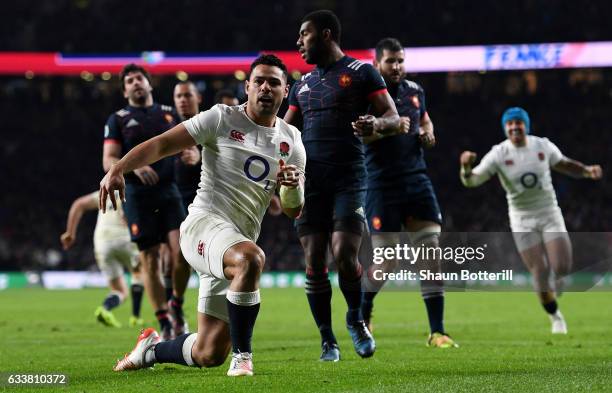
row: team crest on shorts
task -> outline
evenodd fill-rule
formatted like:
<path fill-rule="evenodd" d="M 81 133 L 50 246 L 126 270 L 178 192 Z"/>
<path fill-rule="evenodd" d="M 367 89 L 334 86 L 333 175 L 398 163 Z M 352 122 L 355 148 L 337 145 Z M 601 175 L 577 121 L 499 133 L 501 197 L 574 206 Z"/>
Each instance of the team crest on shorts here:
<path fill-rule="evenodd" d="M 203 256 L 205 244 L 204 242 L 200 240 L 197 247 L 197 251 L 200 256 Z"/>
<path fill-rule="evenodd" d="M 342 74 L 341 76 L 340 74 L 339 80 L 338 82 L 341 87 L 345 88 L 349 87 L 352 83 L 352 79 L 350 75 L 348 74 Z"/>
<path fill-rule="evenodd" d="M 279 154 L 283 157 L 287 157 L 289 154 L 290 149 L 290 145 L 286 142 L 281 142 L 279 146 Z"/>
<path fill-rule="evenodd" d="M 376 230 L 380 230 L 382 226 L 382 222 L 380 218 L 381 217 L 376 216 L 372 218 L 372 227 Z"/>
<path fill-rule="evenodd" d="M 137 224 L 136 223 L 132 223 L 130 229 L 133 236 L 137 236 L 139 233 L 139 228 Z"/>

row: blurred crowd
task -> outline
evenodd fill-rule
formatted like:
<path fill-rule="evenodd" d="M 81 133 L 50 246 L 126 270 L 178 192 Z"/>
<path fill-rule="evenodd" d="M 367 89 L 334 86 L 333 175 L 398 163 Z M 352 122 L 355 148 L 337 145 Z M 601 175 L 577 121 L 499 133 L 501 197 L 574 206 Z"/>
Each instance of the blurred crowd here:
<path fill-rule="evenodd" d="M 160 50 L 171 52 L 257 51 L 267 49 L 294 50 L 301 16 L 316 8 L 334 9 L 343 23 L 342 46 L 348 49 L 370 48 L 383 36 L 395 36 L 408 46 L 611 40 L 612 32 L 607 26 L 612 4 L 601 0 L 584 3 L 562 0 L 552 6 L 546 0 L 520 0 L 512 2 L 469 1 L 419 2 L 392 1 L 383 4 L 367 1 L 232 1 L 181 1 L 60 0 L 52 2 L 21 1 L 4 4 L 4 19 L 0 27 L 0 47 L 4 51 L 61 51 L 67 53 L 118 53 Z M 503 140 L 499 117 L 507 106 L 521 105 L 531 113 L 533 134 L 549 137 L 568 156 L 587 163 L 600 163 L 605 175 L 600 183 L 553 176 L 558 197 L 569 231 L 611 231 L 612 213 L 607 204 L 612 198 L 608 172 L 612 169 L 612 138 L 609 109 L 612 103 L 612 73 L 606 69 L 586 69 L 480 73 L 439 73 L 407 76 L 426 88 L 428 110 L 434 122 L 438 145 L 426 154 L 430 174 L 444 214 L 444 231 L 508 231 L 507 207 L 503 191 L 495 178 L 479 189 L 464 189 L 458 179 L 458 158 L 461 151 L 471 149 L 482 157 L 493 145 Z M 110 80 L 85 80 L 75 77 L 37 77 L 31 78 L 0 76 L 0 113 L 3 140 L 0 146 L 0 270 L 95 268 L 92 247 L 92 234 L 96 214 L 88 214 L 82 221 L 76 246 L 68 253 L 61 251 L 59 241 L 72 200 L 96 189 L 103 174 L 101 166 L 103 126 L 109 114 L 125 105 L 115 76 Z M 291 222 L 286 217 L 265 217 L 260 243 L 268 255 L 267 268 L 275 270 L 300 269 L 303 257 Z M 224 88 L 233 89 L 243 101 L 241 82 L 231 77 L 191 76 L 204 96 L 203 110 L 212 104 L 215 93 Z M 172 104 L 171 91 L 177 79 L 169 77 L 154 77 L 155 101 Z"/>
<path fill-rule="evenodd" d="M 568 156 L 587 163 L 600 163 L 604 170 L 604 179 L 599 182 L 572 179 L 554 174 L 554 183 L 569 231 L 611 231 L 612 213 L 608 203 L 612 198 L 612 188 L 607 174 L 612 166 L 612 136 L 609 111 L 612 103 L 612 73 L 602 69 L 590 70 L 550 70 L 534 72 L 452 73 L 407 75 L 424 86 L 427 96 L 427 108 L 434 123 L 438 145 L 426 153 L 429 171 L 444 214 L 444 231 L 508 231 L 506 198 L 496 178 L 478 189 L 465 189 L 460 185 L 458 159 L 460 152 L 467 149 L 475 151 L 481 157 L 495 144 L 504 139 L 500 124 L 500 115 L 507 106 L 522 105 L 531 114 L 533 134 L 550 138 Z M 0 115 L 3 120 L 3 142 L 0 146 L 2 167 L 0 203 L 0 270 L 39 269 L 73 269 L 94 268 L 92 234 L 96 214 L 88 214 L 82 221 L 76 246 L 67 253 L 60 250 L 59 237 L 65 227 L 67 211 L 75 198 L 96 189 L 103 174 L 101 166 L 103 126 L 108 115 L 124 105 L 115 77 L 109 81 L 95 80 L 89 83 L 78 78 L 49 77 L 29 79 L 0 78 Z M 290 220 L 283 216 L 265 216 L 260 243 L 268 257 L 268 270 L 299 269 L 304 258 Z M 204 95 L 203 109 L 212 105 L 214 94 L 219 88 L 229 88 L 241 93 L 241 83 L 231 78 L 194 78 Z M 159 103 L 172 104 L 171 92 L 176 79 L 172 77 L 156 77 L 154 95 Z"/>
<path fill-rule="evenodd" d="M 117 0 L 59 0 L 43 2 L 32 0 L 3 3 L 3 22 L 0 26 L 1 48 L 14 51 L 51 51 L 103 53 L 137 52 L 147 50 L 159 50 L 180 52 L 225 51 L 255 51 L 265 49 L 295 49 L 300 19 L 313 9 L 326 8 L 335 11 L 343 23 L 342 45 L 352 49 L 373 47 L 382 34 L 399 38 L 407 46 L 457 45 L 603 40 L 612 38 L 608 20 L 612 9 L 612 3 L 602 0 L 583 2 L 568 0 L 526 0 L 504 1 L 474 0 L 414 1 L 393 0 L 382 3 L 364 0 L 295 0 L 288 2 L 273 0 L 248 1 L 194 0 L 136 0 L 128 2 Z"/>

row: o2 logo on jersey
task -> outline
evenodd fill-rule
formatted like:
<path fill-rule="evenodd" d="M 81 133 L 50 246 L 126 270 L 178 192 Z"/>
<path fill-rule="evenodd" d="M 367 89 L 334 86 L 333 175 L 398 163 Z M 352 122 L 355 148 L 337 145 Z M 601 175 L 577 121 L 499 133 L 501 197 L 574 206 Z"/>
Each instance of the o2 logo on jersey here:
<path fill-rule="evenodd" d="M 538 178 L 536 174 L 531 172 L 527 172 L 520 177 L 520 181 L 522 185 L 526 188 L 530 189 L 535 187 L 536 186 L 538 182 Z"/>
<path fill-rule="evenodd" d="M 257 182 L 266 179 L 270 172 L 270 165 L 267 160 L 259 156 L 255 155 L 250 157 L 245 161 L 244 168 L 245 175 L 252 181 Z M 271 184 L 270 180 L 266 180 L 266 185 L 264 189 L 267 191 L 271 188 Z M 263 171 L 260 169 L 263 164 Z M 262 165 L 258 165 L 254 163 L 259 163 Z"/>

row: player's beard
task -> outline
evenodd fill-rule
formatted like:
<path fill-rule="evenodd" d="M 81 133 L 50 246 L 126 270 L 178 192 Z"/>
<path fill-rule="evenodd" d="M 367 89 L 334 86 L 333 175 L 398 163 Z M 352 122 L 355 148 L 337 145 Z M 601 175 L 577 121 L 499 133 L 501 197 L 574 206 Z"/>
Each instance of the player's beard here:
<path fill-rule="evenodd" d="M 317 38 L 313 44 L 306 52 L 306 56 L 305 61 L 306 59 L 307 64 L 317 64 L 324 59 L 324 45 L 323 40 Z"/>
<path fill-rule="evenodd" d="M 140 91 L 141 90 L 134 90 L 130 95 L 130 100 L 138 104 L 139 105 L 144 105 L 146 102 L 149 95 L 144 90 Z"/>

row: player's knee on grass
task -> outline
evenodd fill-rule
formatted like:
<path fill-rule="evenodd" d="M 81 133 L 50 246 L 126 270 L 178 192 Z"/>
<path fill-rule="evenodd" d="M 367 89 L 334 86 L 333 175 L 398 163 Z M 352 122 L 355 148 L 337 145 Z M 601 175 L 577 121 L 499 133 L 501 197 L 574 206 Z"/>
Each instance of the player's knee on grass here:
<path fill-rule="evenodd" d="M 221 366 L 225 361 L 229 353 L 230 347 L 228 344 L 225 348 L 218 346 L 212 349 L 207 348 L 199 349 L 196 347 L 194 347 L 192 353 L 192 357 L 195 362 L 202 367 L 208 368 Z"/>

